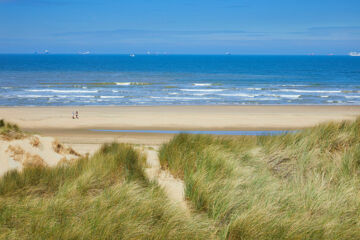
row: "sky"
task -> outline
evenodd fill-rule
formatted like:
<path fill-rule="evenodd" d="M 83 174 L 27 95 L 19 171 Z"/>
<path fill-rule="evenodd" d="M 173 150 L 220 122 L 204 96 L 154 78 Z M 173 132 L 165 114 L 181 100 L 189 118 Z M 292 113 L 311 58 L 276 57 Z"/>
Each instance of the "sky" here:
<path fill-rule="evenodd" d="M 190 0 L 50 0 L 0 0 L 0 53 L 27 53 L 42 52 L 47 49 L 50 53 L 76 53 L 88 51 L 92 53 L 104 54 L 155 53 L 182 54 L 223 54 L 227 52 L 234 54 L 346 54 L 352 51 L 360 51 L 360 0 Z"/>

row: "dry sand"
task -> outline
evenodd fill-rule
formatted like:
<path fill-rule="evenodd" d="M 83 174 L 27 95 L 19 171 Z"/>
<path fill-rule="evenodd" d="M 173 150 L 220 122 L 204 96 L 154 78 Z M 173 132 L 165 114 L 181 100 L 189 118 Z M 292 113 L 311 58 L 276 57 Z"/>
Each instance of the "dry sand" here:
<path fill-rule="evenodd" d="M 16 123 L 25 130 L 46 136 L 52 136 L 64 143 L 69 144 L 82 154 L 86 152 L 94 152 L 100 144 L 114 140 L 137 144 L 154 145 L 163 143 L 171 138 L 173 134 L 135 133 L 116 133 L 92 132 L 88 129 L 102 129 L 173 130 L 284 130 L 299 129 L 312 126 L 319 123 L 334 120 L 353 119 L 360 114 L 360 106 L 109 106 L 95 107 L 88 106 L 84 107 L 0 107 L 0 118 Z M 72 114 L 73 110 L 79 110 L 80 119 L 72 120 Z"/>
<path fill-rule="evenodd" d="M 146 147 L 145 151 L 147 159 L 146 160 L 147 167 L 145 170 L 146 175 L 150 181 L 154 181 L 158 183 L 160 187 L 162 187 L 165 193 L 171 202 L 179 206 L 189 214 L 189 210 L 187 204 L 185 200 L 185 195 L 184 188 L 185 190 L 184 182 L 180 179 L 174 178 L 170 172 L 166 170 L 161 169 L 160 162 L 158 156 L 158 146 L 152 146 L 151 149 Z"/>
<path fill-rule="evenodd" d="M 16 169 L 21 171 L 24 166 L 36 165 L 39 166 L 56 166 L 59 162 L 63 162 L 70 161 L 79 157 L 79 154 L 70 149 L 65 147 L 59 143 L 52 137 L 44 137 L 36 135 L 31 136 L 25 136 L 20 139 L 12 139 L 12 140 L 0 138 L 0 176 L 10 170 Z"/>

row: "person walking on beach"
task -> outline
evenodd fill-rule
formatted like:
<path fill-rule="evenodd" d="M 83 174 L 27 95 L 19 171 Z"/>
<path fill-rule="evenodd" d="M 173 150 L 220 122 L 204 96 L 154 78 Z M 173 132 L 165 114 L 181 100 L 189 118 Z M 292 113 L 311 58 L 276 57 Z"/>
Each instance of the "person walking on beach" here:
<path fill-rule="evenodd" d="M 76 119 L 79 119 L 79 114 L 77 109 L 76 112 Z"/>
<path fill-rule="evenodd" d="M 75 119 L 75 115 L 73 110 L 72 113 L 72 119 Z"/>

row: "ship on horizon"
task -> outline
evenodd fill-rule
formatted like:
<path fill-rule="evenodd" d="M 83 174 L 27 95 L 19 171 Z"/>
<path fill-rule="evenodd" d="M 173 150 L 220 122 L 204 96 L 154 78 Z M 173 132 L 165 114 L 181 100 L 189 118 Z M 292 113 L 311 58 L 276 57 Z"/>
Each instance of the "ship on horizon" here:
<path fill-rule="evenodd" d="M 349 56 L 355 56 L 360 57 L 360 52 L 351 52 L 350 51 Z"/>
<path fill-rule="evenodd" d="M 90 54 L 90 51 L 82 51 L 84 52 L 80 52 L 78 53 L 82 55 L 86 55 Z"/>

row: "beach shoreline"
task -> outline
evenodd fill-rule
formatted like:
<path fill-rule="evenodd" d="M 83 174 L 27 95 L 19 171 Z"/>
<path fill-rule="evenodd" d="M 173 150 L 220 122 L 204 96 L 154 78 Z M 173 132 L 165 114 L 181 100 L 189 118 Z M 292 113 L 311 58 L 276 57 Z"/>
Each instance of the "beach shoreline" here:
<path fill-rule="evenodd" d="M 167 141 L 175 134 L 94 132 L 89 129 L 141 130 L 212 130 L 216 131 L 233 130 L 249 131 L 284 130 L 295 130 L 310 127 L 323 122 L 332 121 L 351 120 L 360 115 L 360 106 L 348 105 L 338 105 L 334 106 L 324 105 L 256 105 L 248 106 L 226 105 L 196 105 L 189 106 L 174 106 L 76 106 L 42 107 L 0 107 L 0 118 L 17 124 L 26 131 L 53 137 L 76 148 L 81 148 L 80 152 L 85 152 L 106 142 L 117 141 L 135 144 L 158 145 Z M 72 111 L 79 111 L 80 119 L 72 119 Z"/>

